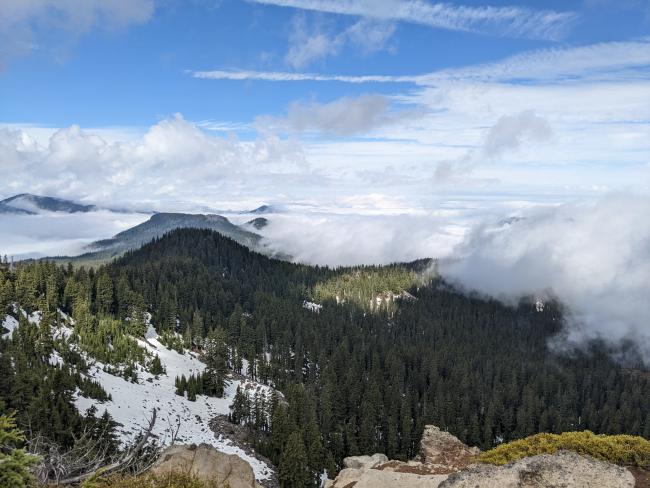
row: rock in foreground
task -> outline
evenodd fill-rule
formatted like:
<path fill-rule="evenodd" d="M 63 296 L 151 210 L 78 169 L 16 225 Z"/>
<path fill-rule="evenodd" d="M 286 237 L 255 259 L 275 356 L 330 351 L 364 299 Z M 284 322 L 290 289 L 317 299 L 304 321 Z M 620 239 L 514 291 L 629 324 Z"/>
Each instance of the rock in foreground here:
<path fill-rule="evenodd" d="M 569 451 L 533 456 L 502 466 L 477 463 L 480 451 L 476 448 L 467 446 L 454 436 L 431 425 L 425 427 L 418 459 L 407 462 L 388 460 L 383 454 L 349 457 L 344 460 L 345 467 L 334 480 L 328 482 L 327 487 L 336 488 L 590 488 L 633 488 L 636 482 L 628 469 Z"/>
<path fill-rule="evenodd" d="M 634 477 L 628 469 L 598 460 L 569 451 L 561 451 L 552 455 L 546 454 L 529 457 L 504 466 L 498 466 L 486 464 L 475 464 L 464 470 L 449 476 L 447 480 L 440 484 L 439 488 L 585 488 L 597 487 L 602 488 L 633 488 L 635 484 Z"/>
<path fill-rule="evenodd" d="M 227 484 L 230 488 L 256 488 L 260 486 L 256 483 L 254 474 L 251 466 L 237 455 L 224 453 L 217 450 L 212 446 L 205 444 L 198 445 L 177 445 L 167 448 L 156 463 L 151 468 L 152 473 L 159 476 L 168 474 L 172 472 L 193 476 L 204 481 L 214 482 L 219 486 Z"/>

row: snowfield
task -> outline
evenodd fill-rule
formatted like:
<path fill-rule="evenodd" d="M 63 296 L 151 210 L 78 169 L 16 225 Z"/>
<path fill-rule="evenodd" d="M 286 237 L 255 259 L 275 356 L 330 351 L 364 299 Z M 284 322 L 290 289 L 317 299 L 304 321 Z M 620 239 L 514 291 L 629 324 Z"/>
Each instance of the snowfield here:
<path fill-rule="evenodd" d="M 153 408 L 158 410 L 153 433 L 164 446 L 172 443 L 172 433 L 178 431 L 175 443 L 206 443 L 212 445 L 220 451 L 231 454 L 236 454 L 250 464 L 258 480 L 268 479 L 273 472 L 268 465 L 248 454 L 225 438 L 215 435 L 207 423 L 217 414 L 228 414 L 238 385 L 251 393 L 258 389 L 268 395 L 272 389 L 249 380 L 230 380 L 224 398 L 216 398 L 199 395 L 194 402 L 175 394 L 175 378 L 182 375 L 189 376 L 203 371 L 205 366 L 194 353 L 186 351 L 184 355 L 168 349 L 160 343 L 150 329 L 147 334 L 147 341 L 139 340 L 140 346 L 159 356 L 167 373 L 156 377 L 141 368 L 138 369 L 138 383 L 131 382 L 103 371 L 103 364 L 97 362 L 90 367 L 89 376 L 98 381 L 112 397 L 111 401 L 102 402 L 77 395 L 75 402 L 78 409 L 83 413 L 92 406 L 97 407 L 97 415 L 101 415 L 106 409 L 122 426 L 119 430 L 122 441 L 128 441 L 148 426 Z"/>

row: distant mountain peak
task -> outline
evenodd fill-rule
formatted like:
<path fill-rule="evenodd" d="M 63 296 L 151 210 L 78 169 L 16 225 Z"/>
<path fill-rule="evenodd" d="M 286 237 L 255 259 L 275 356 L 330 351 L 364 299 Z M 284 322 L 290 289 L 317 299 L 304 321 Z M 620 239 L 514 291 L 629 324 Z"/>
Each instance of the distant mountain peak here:
<path fill-rule="evenodd" d="M 263 214 L 274 213 L 281 212 L 279 208 L 275 206 L 266 204 L 263 204 L 255 209 L 248 212 L 243 212 L 245 213 L 256 214 Z"/>
<path fill-rule="evenodd" d="M 97 207 L 93 205 L 85 205 L 77 203 L 73 201 L 55 197 L 35 195 L 28 193 L 21 193 L 0 201 L 0 213 L 19 214 L 26 214 L 33 215 L 44 212 L 82 213 L 97 210 Z"/>

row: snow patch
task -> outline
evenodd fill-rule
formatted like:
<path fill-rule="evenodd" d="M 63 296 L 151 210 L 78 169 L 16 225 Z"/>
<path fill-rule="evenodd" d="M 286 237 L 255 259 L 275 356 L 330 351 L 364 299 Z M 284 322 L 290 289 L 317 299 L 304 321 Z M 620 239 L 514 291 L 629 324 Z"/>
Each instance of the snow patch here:
<path fill-rule="evenodd" d="M 312 302 L 305 300 L 303 303 L 303 308 L 304 308 L 313 312 L 318 313 L 322 310 L 322 305 Z"/>
<path fill-rule="evenodd" d="M 176 442 L 197 444 L 204 443 L 210 444 L 222 452 L 238 455 L 250 464 L 258 480 L 268 479 L 273 472 L 268 465 L 248 454 L 221 435 L 216 436 L 209 426 L 209 421 L 218 414 L 228 414 L 238 386 L 247 391 L 254 388 L 270 394 L 271 388 L 246 380 L 230 380 L 223 399 L 198 395 L 194 402 L 175 394 L 175 378 L 182 375 L 189 376 L 203 371 L 205 367 L 194 352 L 186 351 L 184 355 L 168 349 L 154 337 L 147 337 L 147 341 L 138 340 L 139 345 L 153 354 L 157 354 L 166 371 L 164 375 L 154 376 L 139 367 L 137 384 L 103 371 L 103 365 L 97 362 L 89 368 L 89 376 L 100 383 L 112 397 L 111 401 L 102 402 L 77 395 L 75 402 L 78 409 L 83 413 L 93 405 L 97 407 L 99 416 L 106 410 L 123 426 L 119 429 L 120 439 L 125 442 L 132 439 L 147 426 L 153 407 L 158 409 L 157 420 L 152 432 L 163 445 L 172 443 L 171 435 L 178 427 L 178 435 Z"/>
<path fill-rule="evenodd" d="M 15 328 L 17 328 L 19 323 L 17 319 L 10 315 L 7 315 L 2 322 L 2 328 L 9 331 L 2 335 L 2 338 L 9 338 Z"/>

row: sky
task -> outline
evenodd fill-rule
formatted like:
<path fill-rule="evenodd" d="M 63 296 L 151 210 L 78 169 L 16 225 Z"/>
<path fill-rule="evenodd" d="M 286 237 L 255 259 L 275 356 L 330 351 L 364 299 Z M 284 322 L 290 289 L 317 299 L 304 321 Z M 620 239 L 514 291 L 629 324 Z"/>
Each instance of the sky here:
<path fill-rule="evenodd" d="M 285 209 L 264 232 L 270 244 L 305 262 L 334 265 L 399 261 L 428 256 L 450 259 L 445 272 L 462 286 L 505 298 L 523 294 L 563 294 L 586 331 L 620 338 L 632 333 L 650 336 L 650 288 L 650 116 L 650 4 L 647 0 L 475 1 L 437 3 L 425 0 L 85 0 L 3 0 L 0 11 L 0 198 L 23 192 L 57 196 L 106 206 L 142 210 L 218 211 L 237 219 L 237 211 L 268 203 Z M 65 248 L 115 233 L 134 221 L 110 216 L 80 226 L 69 220 L 21 225 L 7 218 L 0 225 L 12 252 L 51 252 L 53 245 Z"/>

